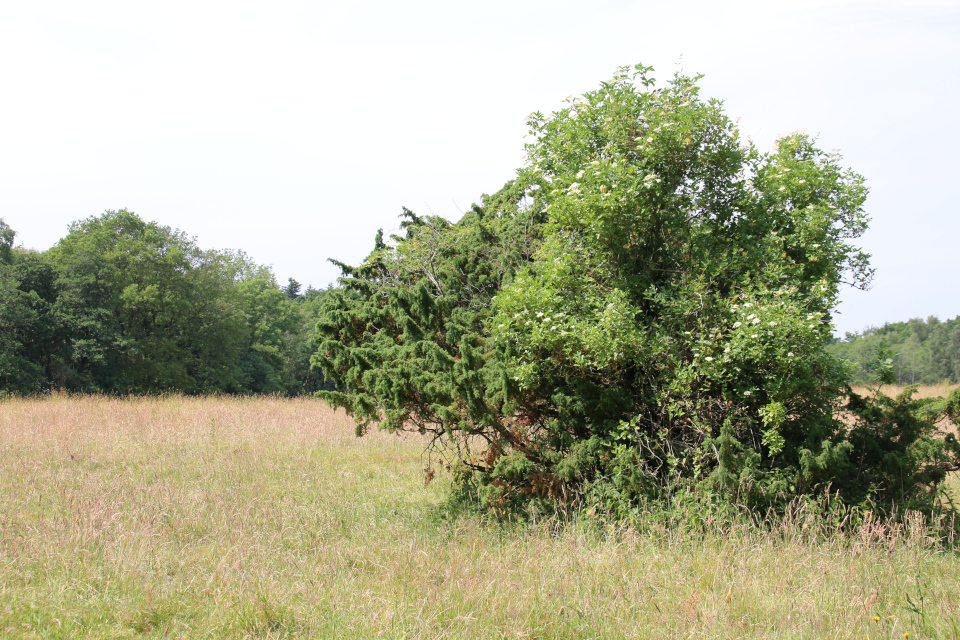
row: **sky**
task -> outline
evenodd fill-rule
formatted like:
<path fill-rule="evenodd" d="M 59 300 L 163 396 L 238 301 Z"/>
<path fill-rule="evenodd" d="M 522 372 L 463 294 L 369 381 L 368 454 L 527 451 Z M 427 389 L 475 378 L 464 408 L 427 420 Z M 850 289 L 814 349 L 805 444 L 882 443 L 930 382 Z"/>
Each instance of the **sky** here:
<path fill-rule="evenodd" d="M 864 176 L 871 191 L 865 207 L 873 222 L 859 242 L 871 255 L 876 274 L 871 291 L 844 290 L 836 318 L 838 335 L 913 317 L 960 316 L 960 225 L 955 194 L 960 181 L 960 108 L 960 0 L 759 2 L 753 1 L 538 1 L 432 2 L 188 1 L 128 2 L 30 0 L 0 7 L 0 213 L 24 247 L 46 250 L 67 234 L 69 223 L 121 207 L 194 236 L 201 248 L 238 249 L 272 268 L 281 284 L 289 277 L 320 288 L 340 274 L 327 257 L 355 265 L 370 251 L 377 228 L 396 232 L 402 207 L 455 219 L 484 193 L 493 193 L 522 166 L 527 114 L 561 108 L 566 97 L 591 91 L 623 65 L 650 64 L 664 81 L 675 73 L 702 74 L 702 95 L 723 100 L 727 113 L 763 152 L 780 136 L 800 129 L 817 136 L 820 147 L 841 152 L 844 164 Z"/>

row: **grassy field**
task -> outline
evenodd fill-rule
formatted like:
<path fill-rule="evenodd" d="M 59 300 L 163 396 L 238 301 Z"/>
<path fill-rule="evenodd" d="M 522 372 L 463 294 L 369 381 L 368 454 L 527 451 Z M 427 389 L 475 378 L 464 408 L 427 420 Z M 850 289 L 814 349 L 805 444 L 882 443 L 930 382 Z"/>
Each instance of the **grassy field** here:
<path fill-rule="evenodd" d="M 960 554 L 935 545 L 918 519 L 898 527 L 864 526 L 853 536 L 817 535 L 802 516 L 770 533 L 747 526 L 697 535 L 677 530 L 598 527 L 590 523 L 501 525 L 473 515 L 443 515 L 444 475 L 424 488 L 424 441 L 377 434 L 356 440 L 350 421 L 314 400 L 206 398 L 121 399 L 56 397 L 0 400 L 0 638 L 905 638 L 960 638 Z"/>

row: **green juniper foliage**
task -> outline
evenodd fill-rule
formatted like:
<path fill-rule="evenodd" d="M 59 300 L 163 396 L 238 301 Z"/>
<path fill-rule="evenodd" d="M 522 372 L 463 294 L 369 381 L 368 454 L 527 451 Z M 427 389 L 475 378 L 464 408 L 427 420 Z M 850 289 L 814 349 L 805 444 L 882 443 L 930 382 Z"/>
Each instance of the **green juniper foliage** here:
<path fill-rule="evenodd" d="M 343 271 L 342 288 L 326 294 L 318 324 L 319 351 L 313 359 L 342 390 L 320 392 L 320 396 L 348 410 L 358 421 L 359 434 L 374 420 L 385 428 L 397 430 L 413 424 L 419 430 L 455 438 L 473 434 L 487 439 L 490 446 L 507 432 L 517 408 L 510 398 L 516 386 L 507 375 L 507 360 L 490 338 L 487 326 L 493 313 L 492 302 L 505 279 L 509 280 L 534 255 L 544 219 L 540 206 L 520 206 L 524 190 L 519 183 L 508 183 L 498 194 L 484 197 L 482 206 L 475 205 L 454 225 L 438 217 L 421 217 L 405 209 L 402 225 L 404 237 L 393 236 L 394 247 L 386 246 L 379 232 L 374 252 L 357 268 L 338 263 Z"/>
<path fill-rule="evenodd" d="M 414 428 L 431 433 L 457 451 L 459 485 L 496 509 L 538 501 L 587 501 L 623 515 L 644 502 L 693 497 L 763 507 L 780 507 L 797 496 L 838 490 L 847 501 L 929 506 L 937 496 L 937 483 L 960 455 L 955 443 L 939 438 L 933 421 L 947 410 L 852 396 L 853 428 L 837 418 L 849 371 L 824 348 L 831 335 L 830 315 L 842 283 L 863 288 L 871 282 L 870 258 L 851 243 L 867 229 L 864 180 L 802 132 L 785 136 L 765 155 L 743 140 L 718 101 L 701 98 L 696 78 L 678 75 L 661 88 L 640 65 L 627 70 L 549 116 L 531 114 L 527 164 L 507 188 L 454 223 L 407 214 L 406 235 L 386 245 L 379 234 L 375 250 L 359 268 L 342 265 L 344 291 L 328 297 L 318 325 L 318 363 L 340 390 L 321 394 L 361 419 L 362 428 L 376 420 L 386 429 Z"/>

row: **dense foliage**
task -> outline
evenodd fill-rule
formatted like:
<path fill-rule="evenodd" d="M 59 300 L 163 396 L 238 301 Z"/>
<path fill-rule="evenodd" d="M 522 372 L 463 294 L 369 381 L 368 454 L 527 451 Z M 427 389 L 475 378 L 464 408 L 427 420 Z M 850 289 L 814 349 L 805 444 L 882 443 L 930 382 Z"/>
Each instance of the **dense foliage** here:
<path fill-rule="evenodd" d="M 871 327 L 859 333 L 847 333 L 842 340 L 833 340 L 827 350 L 836 357 L 852 362 L 851 382 L 857 384 L 871 382 L 876 374 L 874 367 L 880 352 L 888 353 L 892 363 L 894 381 L 899 384 L 931 384 L 945 381 L 960 382 L 960 317 L 942 322 L 932 315 L 926 320 L 915 318 L 905 322 L 887 323 L 880 327 Z"/>
<path fill-rule="evenodd" d="M 323 380 L 309 370 L 310 341 L 319 303 L 319 291 L 281 290 L 270 271 L 238 252 L 201 250 L 190 237 L 174 229 L 145 221 L 122 209 L 74 223 L 66 237 L 43 254 L 14 246 L 14 232 L 0 222 L 0 391 L 30 393 L 54 389 L 130 393 L 177 391 L 187 393 L 311 393 L 323 386 Z"/>
<path fill-rule="evenodd" d="M 510 279 L 536 251 L 544 217 L 537 207 L 521 208 L 522 187 L 512 182 L 493 196 L 484 196 L 482 206 L 476 205 L 455 225 L 435 216 L 421 217 L 405 209 L 402 237 L 394 236 L 394 247 L 384 244 L 379 234 L 375 249 L 361 267 L 343 266 L 342 289 L 332 291 L 324 300 L 318 330 L 320 341 L 317 362 L 341 390 L 320 392 L 328 401 L 345 408 L 359 420 L 360 433 L 374 420 L 389 429 L 402 429 L 406 424 L 440 435 L 453 430 L 490 438 L 485 425 L 501 425 L 511 420 L 515 409 L 508 401 L 511 385 L 503 357 L 491 357 L 488 325 L 493 313 L 492 302 L 504 279 Z"/>
<path fill-rule="evenodd" d="M 857 397 L 850 404 L 852 428 L 838 418 L 848 372 L 825 348 L 840 285 L 866 286 L 872 274 L 866 256 L 850 243 L 866 229 L 864 180 L 800 132 L 781 138 L 774 152 L 763 154 L 741 138 L 718 101 L 701 99 L 696 79 L 679 75 L 659 89 L 644 67 L 626 71 L 552 115 L 531 114 L 527 164 L 514 182 L 455 223 L 407 214 L 406 235 L 382 242 L 360 267 L 342 265 L 344 291 L 326 299 L 318 329 L 322 339 L 316 359 L 339 390 L 322 394 L 368 424 L 427 432 L 456 452 L 459 485 L 496 509 L 542 501 L 584 500 L 623 514 L 648 500 L 706 499 L 775 507 L 799 495 L 838 490 L 847 501 L 928 505 L 936 498 L 936 485 L 960 454 L 956 441 L 939 438 L 933 420 L 947 415 L 949 407 Z"/>

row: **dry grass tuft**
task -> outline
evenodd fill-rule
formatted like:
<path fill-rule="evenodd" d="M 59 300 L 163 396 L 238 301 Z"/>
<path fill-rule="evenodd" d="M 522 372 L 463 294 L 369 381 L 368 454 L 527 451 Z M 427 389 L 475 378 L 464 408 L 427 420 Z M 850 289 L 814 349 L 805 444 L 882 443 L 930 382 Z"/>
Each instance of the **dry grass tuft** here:
<path fill-rule="evenodd" d="M 854 537 L 809 535 L 810 520 L 801 513 L 774 532 L 747 526 L 704 534 L 655 527 L 648 531 L 592 523 L 505 525 L 468 515 L 445 516 L 441 504 L 449 478 L 439 471 L 433 482 L 424 483 L 423 440 L 375 433 L 358 441 L 347 418 L 314 400 L 203 398 L 121 399 L 57 397 L 0 401 L 0 636 L 7 638 L 693 638 L 831 638 L 960 637 L 960 556 L 939 547 L 918 518 L 895 526 L 870 520 Z"/>

